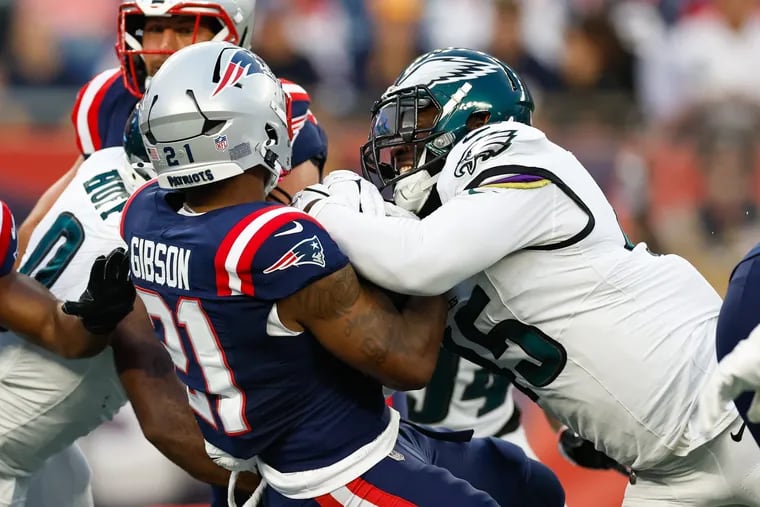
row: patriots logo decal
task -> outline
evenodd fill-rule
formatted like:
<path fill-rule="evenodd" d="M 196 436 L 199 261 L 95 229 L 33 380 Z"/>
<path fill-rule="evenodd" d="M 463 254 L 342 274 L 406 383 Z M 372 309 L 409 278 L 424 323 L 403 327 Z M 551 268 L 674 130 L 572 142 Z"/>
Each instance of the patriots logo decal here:
<path fill-rule="evenodd" d="M 279 259 L 263 271 L 264 275 L 277 271 L 286 269 L 293 266 L 308 265 L 316 265 L 320 267 L 325 267 L 325 256 L 323 247 L 316 235 L 310 238 L 302 240 L 294 246 Z"/>
<path fill-rule="evenodd" d="M 487 61 L 475 60 L 460 56 L 452 56 L 443 55 L 429 58 L 417 65 L 412 65 L 385 93 L 390 93 L 396 89 L 422 85 L 431 88 L 437 85 L 470 80 L 498 72 L 500 68 L 497 64 Z"/>
<path fill-rule="evenodd" d="M 496 130 L 486 127 L 481 130 L 474 131 L 463 139 L 461 143 L 469 143 L 469 145 L 460 159 L 454 172 L 455 177 L 464 177 L 466 174 L 473 175 L 478 162 L 483 162 L 501 153 L 510 147 L 517 134 L 516 130 Z"/>
<path fill-rule="evenodd" d="M 219 68 L 215 69 L 213 82 L 218 83 L 211 95 L 213 97 L 221 92 L 228 87 L 239 86 L 239 82 L 244 78 L 259 73 L 270 73 L 267 67 L 257 58 L 250 52 L 239 48 L 232 56 L 224 69 L 219 72 Z"/>

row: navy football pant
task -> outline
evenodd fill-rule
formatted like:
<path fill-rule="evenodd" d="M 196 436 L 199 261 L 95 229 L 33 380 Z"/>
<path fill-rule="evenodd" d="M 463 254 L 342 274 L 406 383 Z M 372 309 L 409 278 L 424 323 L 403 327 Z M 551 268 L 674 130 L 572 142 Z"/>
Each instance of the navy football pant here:
<path fill-rule="evenodd" d="M 489 438 L 467 441 L 463 436 L 466 432 L 440 432 L 402 422 L 399 436 L 394 453 L 345 487 L 316 499 L 296 500 L 286 498 L 270 488 L 266 488 L 264 506 L 269 507 L 339 507 L 345 505 L 358 505 L 361 499 L 381 507 L 439 507 L 443 506 L 472 507 L 563 507 L 564 493 L 558 479 L 544 464 L 528 459 L 520 448 L 502 440 Z"/>
<path fill-rule="evenodd" d="M 716 348 L 719 360 L 732 351 L 739 341 L 745 339 L 760 322 L 760 257 L 756 248 L 739 263 L 732 274 L 727 292 L 720 313 L 717 327 Z M 751 434 L 760 446 L 760 424 L 752 424 L 747 421 L 746 414 L 754 395 L 754 392 L 745 392 L 736 399 L 735 403 Z"/>
<path fill-rule="evenodd" d="M 408 417 L 408 411 L 407 396 L 406 392 L 396 392 L 387 400 L 388 404 L 400 413 L 402 420 Z M 227 495 L 226 488 L 212 486 L 212 507 L 227 507 Z M 242 505 L 247 498 L 247 495 L 240 494 L 236 494 L 236 502 L 238 506 Z"/>

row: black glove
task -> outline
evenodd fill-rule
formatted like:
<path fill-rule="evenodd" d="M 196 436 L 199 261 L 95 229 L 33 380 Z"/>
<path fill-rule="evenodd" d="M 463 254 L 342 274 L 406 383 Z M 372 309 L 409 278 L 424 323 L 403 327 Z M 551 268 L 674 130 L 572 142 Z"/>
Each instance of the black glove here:
<path fill-rule="evenodd" d="M 134 286 L 130 278 L 129 258 L 123 248 L 116 248 L 106 256 L 100 255 L 93 263 L 87 288 L 77 302 L 69 301 L 64 303 L 62 309 L 65 313 L 80 317 L 85 328 L 93 334 L 109 334 L 123 318 L 132 311 L 136 294 Z"/>
<path fill-rule="evenodd" d="M 571 462 L 579 466 L 587 468 L 603 470 L 616 468 L 619 464 L 614 460 L 605 454 L 595 449 L 593 443 L 584 439 L 574 431 L 566 427 L 559 431 L 559 449 L 562 455 Z"/>

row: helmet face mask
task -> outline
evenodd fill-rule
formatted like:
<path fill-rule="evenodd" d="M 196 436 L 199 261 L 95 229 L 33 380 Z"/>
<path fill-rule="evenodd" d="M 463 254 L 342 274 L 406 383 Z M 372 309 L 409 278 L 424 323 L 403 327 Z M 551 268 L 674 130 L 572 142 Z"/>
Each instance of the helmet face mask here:
<path fill-rule="evenodd" d="M 242 47 L 250 46 L 252 35 L 253 12 L 256 0 L 223 0 L 209 1 L 203 0 L 189 1 L 167 0 L 163 2 L 155 2 L 151 0 L 133 0 L 122 2 L 119 8 L 116 50 L 122 66 L 126 88 L 134 95 L 138 97 L 142 95 L 149 72 L 145 62 L 145 55 L 172 55 L 174 49 L 144 48 L 143 43 L 147 18 L 166 19 L 177 17 L 187 18 L 192 28 L 192 34 L 187 44 L 193 44 L 207 40 L 231 42 Z M 199 36 L 203 27 L 212 33 L 211 39 Z"/>
<path fill-rule="evenodd" d="M 501 61 L 483 52 L 458 48 L 445 48 L 424 54 L 407 67 L 373 107 L 369 139 L 360 152 L 363 172 L 382 190 L 393 186 L 395 196 L 405 195 L 407 204 L 395 202 L 410 211 L 419 212 L 427 196 L 434 193 L 432 187 L 445 162 L 445 158 L 456 143 L 479 124 L 513 120 L 530 125 L 533 108 L 533 101 L 526 85 L 514 71 Z M 425 192 L 424 196 L 412 196 L 413 192 Z M 406 187 L 403 192 L 398 192 L 398 186 Z"/>
<path fill-rule="evenodd" d="M 361 158 L 363 171 L 381 190 L 394 184 L 397 180 L 423 170 L 438 172 L 432 167 L 441 161 L 441 146 L 446 144 L 446 138 L 439 139 L 444 132 L 434 132 L 441 115 L 441 106 L 427 87 L 418 86 L 404 90 L 380 100 L 373 106 L 369 140 L 361 149 Z"/>

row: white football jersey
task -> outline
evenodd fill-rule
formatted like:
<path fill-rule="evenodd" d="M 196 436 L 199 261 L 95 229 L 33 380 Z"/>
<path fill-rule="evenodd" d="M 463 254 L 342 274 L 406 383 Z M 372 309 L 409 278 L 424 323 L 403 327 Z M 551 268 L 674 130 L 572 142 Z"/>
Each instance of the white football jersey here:
<path fill-rule="evenodd" d="M 507 427 L 515 413 L 515 406 L 509 380 L 502 375 L 493 373 L 457 355 L 441 350 L 442 357 L 431 380 L 425 388 L 408 392 L 409 419 L 417 423 L 459 430 L 473 429 L 475 437 L 500 436 L 507 432 Z M 514 430 L 520 425 L 517 419 L 510 429 Z"/>
<path fill-rule="evenodd" d="M 63 359 L 9 333 L 1 333 L 0 338 L 0 473 L 25 475 L 37 469 L 48 457 L 72 444 L 76 439 L 88 433 L 104 421 L 110 419 L 127 400 L 116 372 L 110 347 L 93 358 L 74 360 Z M 123 149 L 119 147 L 96 152 L 81 165 L 76 175 L 34 231 L 19 269 L 46 285 L 61 300 L 77 300 L 86 288 L 91 267 L 96 257 L 124 244 L 118 230 L 122 210 L 132 190 L 123 177 L 125 161 Z"/>
<path fill-rule="evenodd" d="M 541 130 L 511 121 L 485 126 L 467 135 L 450 153 L 436 185 L 443 205 L 420 222 L 401 218 L 363 217 L 335 204 L 323 206 L 317 216 L 363 276 L 398 293 L 439 294 L 466 280 L 472 287 L 468 299 L 458 302 L 450 315 L 451 330 L 446 339 L 450 348 L 479 365 L 503 373 L 547 411 L 619 462 L 643 470 L 664 462 L 669 455 L 684 455 L 724 430 L 738 415 L 729 410 L 715 428 L 698 428 L 697 392 L 716 365 L 714 335 L 721 299 L 695 268 L 679 256 L 651 254 L 643 244 L 633 247 L 620 229 L 613 209 L 589 173 L 571 153 L 549 141 Z"/>

